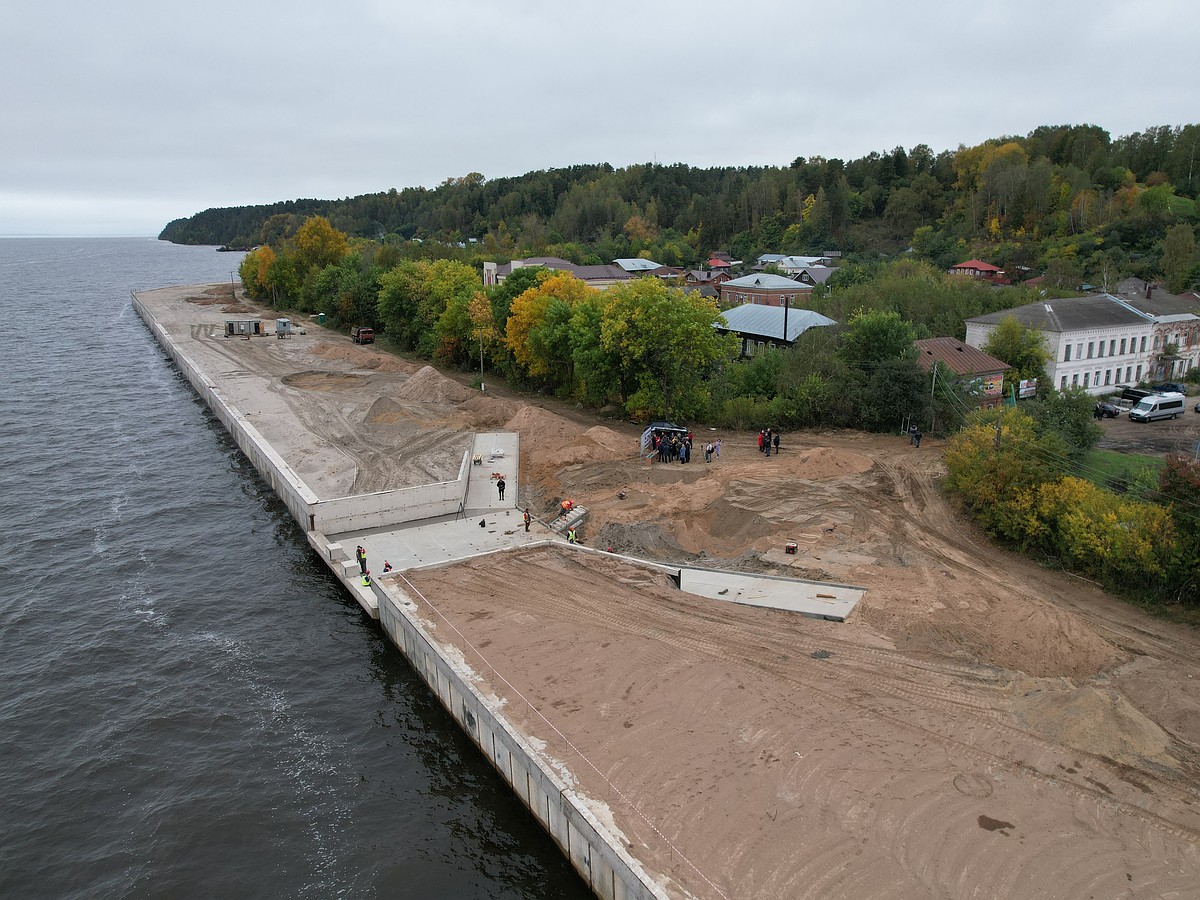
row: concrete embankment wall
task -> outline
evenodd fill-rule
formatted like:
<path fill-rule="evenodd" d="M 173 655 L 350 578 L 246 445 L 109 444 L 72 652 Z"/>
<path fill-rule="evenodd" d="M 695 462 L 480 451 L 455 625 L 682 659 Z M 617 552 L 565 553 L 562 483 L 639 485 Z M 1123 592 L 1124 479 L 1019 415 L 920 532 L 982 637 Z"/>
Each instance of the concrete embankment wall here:
<path fill-rule="evenodd" d="M 434 692 L 438 699 L 536 818 L 596 895 L 607 900 L 665 900 L 668 896 L 587 809 L 585 805 L 547 763 L 472 685 L 469 671 L 451 661 L 428 636 L 403 603 L 396 600 L 397 586 L 386 590 L 374 584 L 382 625 L 390 638 Z"/>
<path fill-rule="evenodd" d="M 336 534 L 398 525 L 457 513 L 466 498 L 471 454 L 466 451 L 456 480 L 349 497 L 318 501 L 314 507 L 315 526 L 327 534 Z"/>
<path fill-rule="evenodd" d="M 226 428 L 242 451 L 285 504 L 302 528 L 312 530 L 312 510 L 318 499 L 299 476 L 221 393 L 214 384 L 176 344 L 162 325 L 158 324 L 134 293 L 132 297 L 134 308 L 151 332 L 188 380 L 196 391 Z"/>

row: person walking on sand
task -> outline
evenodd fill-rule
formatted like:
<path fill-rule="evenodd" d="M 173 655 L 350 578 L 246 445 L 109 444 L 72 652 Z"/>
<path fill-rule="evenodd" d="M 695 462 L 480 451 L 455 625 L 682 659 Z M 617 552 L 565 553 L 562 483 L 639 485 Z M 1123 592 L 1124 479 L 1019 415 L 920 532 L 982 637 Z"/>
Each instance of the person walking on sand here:
<path fill-rule="evenodd" d="M 497 478 L 497 485 L 499 498 L 500 502 L 504 500 L 505 484 L 504 478 Z"/>
<path fill-rule="evenodd" d="M 915 430 L 913 434 L 913 444 L 915 448 L 919 448 L 920 446 L 922 435 L 919 430 Z"/>
<path fill-rule="evenodd" d="M 780 442 L 780 434 L 776 431 L 773 435 L 773 442 L 774 450 L 777 457 L 779 452 Z"/>
<path fill-rule="evenodd" d="M 524 529 L 527 534 L 530 530 L 531 518 L 529 508 L 528 507 L 524 509 L 523 518 Z"/>

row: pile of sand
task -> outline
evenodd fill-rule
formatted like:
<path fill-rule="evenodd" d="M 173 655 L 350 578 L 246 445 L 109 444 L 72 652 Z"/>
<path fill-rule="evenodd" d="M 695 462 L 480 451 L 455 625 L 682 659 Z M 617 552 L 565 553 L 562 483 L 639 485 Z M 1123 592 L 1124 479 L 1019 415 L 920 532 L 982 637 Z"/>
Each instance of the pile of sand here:
<path fill-rule="evenodd" d="M 474 392 L 445 376 L 430 366 L 424 366 L 402 384 L 396 392 L 396 396 L 403 400 L 410 400 L 447 405 L 456 405 L 461 404 L 477 396 Z"/>
<path fill-rule="evenodd" d="M 1086 685 L 1075 687 L 1065 682 L 1018 677 L 1014 683 L 1013 711 L 1019 721 L 1048 739 L 1093 755 L 1103 756 L 1129 766 L 1144 766 L 1147 761 L 1174 768 L 1179 765 L 1169 751 L 1171 741 L 1167 733 L 1136 708 L 1117 690 L 1106 686 Z"/>
<path fill-rule="evenodd" d="M 863 454 L 840 448 L 818 447 L 800 452 L 799 461 L 788 465 L 789 474 L 795 477 L 813 480 L 821 480 L 866 472 L 874 465 L 874 461 Z"/>
<path fill-rule="evenodd" d="M 311 347 L 309 352 L 321 359 L 347 362 L 358 368 L 391 373 L 410 373 L 416 371 L 417 366 L 395 356 L 375 352 L 358 345 L 335 342 L 322 341 Z"/>

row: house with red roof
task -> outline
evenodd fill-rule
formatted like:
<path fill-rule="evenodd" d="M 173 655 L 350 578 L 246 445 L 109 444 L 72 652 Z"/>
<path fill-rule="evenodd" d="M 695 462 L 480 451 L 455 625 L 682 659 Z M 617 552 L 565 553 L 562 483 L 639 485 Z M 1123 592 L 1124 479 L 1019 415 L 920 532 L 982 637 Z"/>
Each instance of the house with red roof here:
<path fill-rule="evenodd" d="M 998 267 L 977 259 L 972 259 L 956 265 L 947 270 L 948 275 L 965 275 L 979 279 L 990 281 L 997 284 L 1010 284 L 1005 272 Z"/>
<path fill-rule="evenodd" d="M 943 373 L 952 373 L 957 378 L 973 382 L 979 388 L 979 405 L 985 407 L 997 406 L 1003 399 L 1003 375 L 1010 367 L 1007 363 L 953 337 L 939 337 L 915 341 L 918 351 L 917 363 L 926 373 L 936 366 Z"/>

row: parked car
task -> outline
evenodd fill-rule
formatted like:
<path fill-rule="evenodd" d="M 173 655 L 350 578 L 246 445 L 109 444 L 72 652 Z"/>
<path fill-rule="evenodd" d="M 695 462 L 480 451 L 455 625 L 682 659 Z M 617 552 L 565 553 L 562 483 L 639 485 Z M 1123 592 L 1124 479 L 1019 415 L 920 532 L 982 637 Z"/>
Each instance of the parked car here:
<path fill-rule="evenodd" d="M 1121 414 L 1121 409 L 1112 403 L 1104 402 L 1100 402 L 1096 404 L 1096 418 L 1118 418 Z"/>
<path fill-rule="evenodd" d="M 1154 391 L 1160 393 L 1180 393 L 1186 395 L 1187 391 L 1186 385 L 1176 382 L 1164 382 L 1152 386 Z"/>

